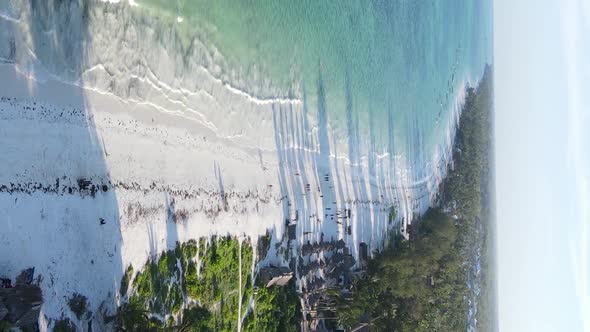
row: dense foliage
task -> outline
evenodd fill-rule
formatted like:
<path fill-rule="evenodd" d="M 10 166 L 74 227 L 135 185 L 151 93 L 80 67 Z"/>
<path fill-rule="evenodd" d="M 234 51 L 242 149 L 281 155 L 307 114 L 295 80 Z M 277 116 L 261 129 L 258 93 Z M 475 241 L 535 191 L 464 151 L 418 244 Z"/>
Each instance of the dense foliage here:
<path fill-rule="evenodd" d="M 299 312 L 298 305 L 299 299 L 295 291 L 295 284 L 293 278 L 289 284 L 283 287 L 272 287 L 268 288 L 259 284 L 255 297 L 255 305 L 253 313 L 248 316 L 244 324 L 243 331 L 270 331 L 293 332 L 297 331 Z"/>
<path fill-rule="evenodd" d="M 163 252 L 156 260 L 149 260 L 143 268 L 133 277 L 133 267 L 129 267 L 122 279 L 120 293 L 124 295 L 129 293 L 129 300 L 120 307 L 117 322 L 119 327 L 128 331 L 158 331 L 165 330 L 200 331 L 236 331 L 239 320 L 240 306 L 244 316 L 251 296 L 253 288 L 251 277 L 253 258 L 253 248 L 245 241 L 241 246 L 237 239 L 228 237 L 214 238 L 209 241 L 202 239 L 197 243 L 193 240 L 177 245 L 175 249 Z M 240 279 L 243 283 L 240 290 Z"/>
<path fill-rule="evenodd" d="M 455 167 L 449 174 L 444 185 L 445 191 L 445 202 L 456 204 L 457 208 L 456 212 L 461 219 L 459 238 L 467 256 L 473 256 L 473 251 L 477 248 L 481 248 L 481 276 L 480 280 L 481 292 L 479 296 L 477 322 L 479 331 L 497 331 L 496 323 L 495 286 L 494 254 L 495 250 L 495 223 L 492 213 L 492 207 L 494 203 L 492 172 L 493 153 L 492 124 L 493 94 L 493 83 L 491 67 L 487 67 L 476 91 L 470 89 L 464 112 L 461 116 L 460 127 L 456 137 L 454 159 Z"/>
<path fill-rule="evenodd" d="M 454 331 L 465 330 L 465 311 L 456 309 L 465 307 L 463 297 L 466 288 L 462 285 L 464 278 L 461 268 L 462 258 L 461 249 L 456 246 L 458 233 L 453 219 L 438 209 L 430 209 L 421 220 L 418 233 L 410 242 L 399 237 L 395 240 L 395 244 L 370 262 L 369 268 L 364 277 L 356 281 L 353 297 L 349 298 L 340 295 L 336 299 L 336 305 L 341 323 L 347 327 L 354 327 L 364 313 L 372 319 L 372 326 L 384 331 Z"/>
<path fill-rule="evenodd" d="M 449 215 L 440 209 L 431 209 L 418 221 L 418 227 L 413 229 L 411 240 L 407 241 L 400 236 L 376 258 L 371 260 L 366 274 L 357 280 L 351 296 L 336 291 L 332 294 L 340 323 L 346 327 L 353 327 L 361 321 L 370 322 L 372 327 L 384 331 L 465 331 L 467 306 L 467 268 L 472 249 L 483 241 L 490 241 L 486 235 L 489 227 L 481 227 L 481 223 L 489 223 L 490 196 L 489 191 L 489 159 L 491 148 L 490 114 L 491 110 L 491 71 L 488 67 L 477 89 L 468 89 L 454 148 L 454 165 L 444 182 L 442 205 L 449 209 Z M 485 283 L 489 278 L 484 278 L 484 292 L 489 292 L 489 287 Z M 483 313 L 490 308 L 479 309 Z M 484 254 L 484 266 L 487 259 Z"/>
<path fill-rule="evenodd" d="M 294 284 L 283 287 L 266 288 L 260 284 L 255 295 L 252 275 L 254 259 L 252 246 L 245 240 L 241 246 L 237 239 L 229 237 L 215 237 L 208 239 L 192 240 L 182 244 L 178 244 L 174 250 L 165 251 L 156 259 L 149 260 L 144 267 L 134 275 L 132 266 L 128 268 L 121 281 L 120 295 L 124 296 L 129 293 L 128 299 L 119 309 L 115 322 L 120 330 L 132 331 L 236 331 L 241 322 L 243 331 L 294 331 L 296 310 L 298 301 Z M 251 307 L 252 300 L 255 304 Z"/>
<path fill-rule="evenodd" d="M 455 204 L 462 220 L 461 231 L 466 234 L 461 239 L 465 240 L 473 238 L 467 234 L 472 234 L 476 219 L 482 216 L 481 209 L 489 205 L 489 186 L 490 162 L 489 157 L 492 150 L 491 145 L 491 111 L 492 91 L 491 70 L 488 66 L 483 78 L 480 82 L 477 91 L 471 88 L 468 91 L 463 112 L 460 118 L 460 125 L 456 134 L 453 157 L 454 165 L 444 182 L 444 202 Z"/>

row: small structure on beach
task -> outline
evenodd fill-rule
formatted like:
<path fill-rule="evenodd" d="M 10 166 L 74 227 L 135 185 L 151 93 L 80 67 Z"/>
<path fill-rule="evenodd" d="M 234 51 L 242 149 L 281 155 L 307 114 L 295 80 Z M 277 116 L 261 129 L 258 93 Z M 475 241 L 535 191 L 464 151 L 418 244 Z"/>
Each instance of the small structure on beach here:
<path fill-rule="evenodd" d="M 280 286 L 285 286 L 293 276 L 293 272 L 287 267 L 275 267 L 269 266 L 271 267 L 265 267 L 260 270 L 259 275 L 261 282 L 267 286 L 265 287 Z"/>

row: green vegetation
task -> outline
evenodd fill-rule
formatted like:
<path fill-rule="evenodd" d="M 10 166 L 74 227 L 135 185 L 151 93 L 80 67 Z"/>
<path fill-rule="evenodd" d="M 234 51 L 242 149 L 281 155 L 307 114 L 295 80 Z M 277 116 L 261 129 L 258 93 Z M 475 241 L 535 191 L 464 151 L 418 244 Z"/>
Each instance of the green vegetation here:
<path fill-rule="evenodd" d="M 0 332 L 6 332 L 11 331 L 13 327 L 11 323 L 7 321 L 3 320 L 1 321 L 0 322 Z"/>
<path fill-rule="evenodd" d="M 139 331 L 143 330 L 148 331 L 157 330 L 158 328 L 162 328 L 161 324 L 151 324 L 148 315 L 148 311 L 144 309 L 142 304 L 136 299 L 132 299 L 131 301 L 122 305 L 118 310 L 117 319 L 116 323 L 118 327 L 123 329 L 127 331 Z"/>
<path fill-rule="evenodd" d="M 365 312 L 374 319 L 373 326 L 382 331 L 456 331 L 465 330 L 465 311 L 457 308 L 465 308 L 463 296 L 465 295 L 464 274 L 461 270 L 462 257 L 460 248 L 456 247 L 458 232 L 453 220 L 439 209 L 430 209 L 420 221 L 419 230 L 411 242 L 398 237 L 390 249 L 386 250 L 375 259 L 370 261 L 368 271 L 362 278 L 355 281 L 355 291 L 353 297 L 348 299 L 338 294 L 335 301 L 341 323 L 348 328 L 354 326 Z"/>
<path fill-rule="evenodd" d="M 53 331 L 56 332 L 73 332 L 77 331 L 75 326 L 69 319 L 65 318 L 60 320 L 55 323 Z"/>
<path fill-rule="evenodd" d="M 133 269 L 132 265 L 129 265 L 121 281 L 120 290 L 119 288 L 120 294 L 121 296 L 125 296 L 127 293 L 127 289 L 128 291 L 129 284 L 133 276 Z"/>
<path fill-rule="evenodd" d="M 268 230 L 265 235 L 259 238 L 259 246 L 263 251 L 264 252 L 268 251 L 268 250 L 270 247 L 272 239 L 271 233 Z"/>
<path fill-rule="evenodd" d="M 465 110 L 460 119 L 460 127 L 457 133 L 454 153 L 455 169 L 450 172 L 444 185 L 446 202 L 455 202 L 457 207 L 456 212 L 461 220 L 459 239 L 463 248 L 468 252 L 478 247 L 482 248 L 481 263 L 481 292 L 479 296 L 478 317 L 478 331 L 497 331 L 496 323 L 495 288 L 494 277 L 495 225 L 491 209 L 494 203 L 492 173 L 491 165 L 493 156 L 492 121 L 493 84 L 491 67 L 487 67 L 483 78 L 480 82 L 477 91 L 470 90 L 466 103 Z"/>
<path fill-rule="evenodd" d="M 144 267 L 133 276 L 133 269 L 130 265 L 121 281 L 121 295 L 126 294 L 129 288 L 129 300 L 119 308 L 116 323 L 118 327 L 127 331 L 160 331 L 167 330 L 190 331 L 236 331 L 239 317 L 249 316 L 244 320 L 245 330 L 250 331 L 263 327 L 263 331 L 288 331 L 285 326 L 293 326 L 297 298 L 292 284 L 288 291 L 282 288 L 264 289 L 254 296 L 254 283 L 251 273 L 254 260 L 252 247 L 246 240 L 240 245 L 237 239 L 229 237 L 214 237 L 209 240 L 205 239 L 178 244 L 175 249 L 163 252 L 157 260 L 149 260 Z M 248 312 L 249 303 L 254 297 L 256 301 L 256 309 Z"/>
<path fill-rule="evenodd" d="M 262 285 L 258 285 L 259 287 L 255 297 L 255 301 L 256 305 L 254 311 L 247 317 L 242 330 L 248 332 L 253 331 L 276 331 L 293 332 L 297 331 L 298 322 L 298 318 L 300 314 L 299 303 L 299 299 L 295 291 L 295 284 L 293 278 L 286 287 L 274 287 L 268 288 Z"/>
<path fill-rule="evenodd" d="M 211 327 L 211 320 L 212 314 L 206 309 L 198 306 L 196 307 L 188 308 L 184 310 L 183 315 L 183 323 L 180 328 L 181 331 L 194 331 L 205 332 L 212 331 Z"/>
<path fill-rule="evenodd" d="M 202 254 L 200 258 L 201 266 L 200 275 L 197 275 L 197 267 L 195 262 L 189 262 L 185 282 L 185 288 L 190 297 L 198 301 L 206 307 L 213 308 L 210 327 L 217 331 L 233 331 L 237 330 L 239 308 L 241 304 L 243 316 L 247 307 L 249 297 L 252 293 L 252 283 L 248 282 L 252 268 L 253 258 L 252 246 L 242 244 L 241 251 L 241 272 L 242 288 L 239 290 L 240 270 L 240 248 L 237 240 L 225 237 L 220 239 L 211 241 L 210 247 L 205 249 L 204 242 L 201 242 Z M 240 293 L 244 299 L 240 302 Z"/>
<path fill-rule="evenodd" d="M 455 168 L 450 170 L 448 175 L 444 182 L 444 201 L 448 203 L 455 203 L 457 211 L 461 215 L 462 223 L 461 232 L 467 234 L 461 237 L 465 240 L 472 238 L 468 235 L 473 233 L 474 221 L 481 216 L 482 207 L 487 206 L 490 198 L 489 191 L 489 181 L 490 168 L 489 155 L 492 150 L 490 115 L 492 96 L 491 70 L 488 66 L 476 92 L 473 88 L 469 88 L 463 112 L 460 118 L 460 125 L 457 131 L 453 157 Z"/>
<path fill-rule="evenodd" d="M 430 209 L 418 222 L 418 227 L 414 228 L 409 242 L 399 236 L 379 256 L 370 261 L 367 273 L 355 282 L 352 297 L 346 296 L 337 291 L 332 294 L 339 320 L 345 327 L 355 326 L 363 316 L 371 321 L 372 328 L 385 331 L 466 331 L 467 296 L 469 291 L 467 285 L 468 267 L 464 263 L 472 257 L 471 252 L 478 246 L 489 249 L 488 243 L 481 243 L 491 239 L 488 234 L 490 221 L 489 158 L 491 148 L 490 129 L 491 91 L 490 68 L 488 68 L 477 90 L 469 89 L 456 138 L 454 149 L 455 168 L 449 172 L 443 186 L 443 206 L 451 207 L 452 214 L 457 216 L 456 221 L 440 209 Z M 482 298 L 483 305 L 480 309 L 480 317 L 489 314 L 490 307 L 486 307 L 491 301 Z M 484 276 L 483 281 L 484 295 L 489 297 L 493 293 Z M 484 255 L 484 275 L 486 271 L 486 256 Z"/>
<path fill-rule="evenodd" d="M 390 209 L 388 216 L 388 223 L 391 224 L 394 220 L 396 216 L 396 212 L 395 207 L 392 206 Z"/>
<path fill-rule="evenodd" d="M 144 270 L 140 271 L 135 277 L 132 283 L 132 287 L 135 292 L 130 297 L 130 302 L 136 302 L 140 304 L 149 312 L 161 315 L 174 314 L 178 312 L 183 301 L 180 282 L 179 281 L 182 276 L 182 272 L 178 269 L 175 251 L 162 252 L 159 261 L 148 261 Z"/>
<path fill-rule="evenodd" d="M 246 242 L 240 247 L 238 240 L 226 237 L 212 239 L 208 242 L 203 238 L 198 243 L 193 240 L 177 245 L 175 249 L 163 252 L 157 260 L 149 260 L 143 269 L 132 278 L 133 267 L 129 267 L 121 282 L 121 294 L 125 293 L 124 286 L 131 282 L 131 289 L 128 303 L 120 307 L 118 324 L 128 330 L 140 330 L 144 329 L 157 330 L 183 327 L 184 330 L 202 330 L 206 328 L 217 331 L 235 331 L 237 328 L 240 294 L 247 296 L 252 293 L 252 283 L 248 285 L 253 259 L 252 247 Z M 241 249 L 243 288 L 239 289 L 240 251 Z M 165 317 L 166 321 L 159 321 L 153 317 Z M 188 306 L 187 302 L 195 302 L 199 305 Z M 182 317 L 177 325 L 177 317 Z M 247 299 L 242 302 L 247 304 Z"/>
<path fill-rule="evenodd" d="M 84 296 L 78 293 L 74 293 L 72 297 L 69 299 L 68 304 L 71 310 L 76 316 L 79 320 L 86 311 L 87 303 L 87 298 Z"/>

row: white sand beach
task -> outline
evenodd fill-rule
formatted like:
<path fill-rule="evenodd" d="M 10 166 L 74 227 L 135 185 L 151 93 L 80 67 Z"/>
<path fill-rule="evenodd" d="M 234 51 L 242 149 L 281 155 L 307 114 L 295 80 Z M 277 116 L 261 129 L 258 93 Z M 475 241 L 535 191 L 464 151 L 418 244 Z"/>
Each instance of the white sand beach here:
<path fill-rule="evenodd" d="M 433 203 L 448 164 L 466 82 L 457 82 L 457 95 L 445 122 L 448 133 L 426 165 L 409 165 L 407 156 L 370 151 L 358 156 L 359 163 L 350 164 L 346 142 L 336 142 L 329 120 L 318 121 L 319 108 L 297 98 L 262 98 L 228 83 L 215 64 L 220 56 L 213 50 L 202 51 L 215 56 L 191 59 L 190 73 L 178 74 L 178 61 L 164 49 L 147 52 L 133 28 L 114 32 L 110 37 L 119 42 L 119 46 L 102 36 L 86 42 L 85 61 L 78 66 L 79 77 L 67 79 L 59 76 L 63 67 L 45 68 L 40 51 L 57 52 L 53 46 L 36 51 L 25 16 L 0 15 L 0 27 L 12 34 L 3 38 L 13 40 L 20 60 L 15 61 L 2 50 L 0 98 L 0 252 L 4 253 L 0 261 L 1 271 L 11 277 L 33 265 L 40 276 L 44 299 L 42 319 L 59 317 L 67 306 L 67 300 L 74 292 L 88 296 L 90 312 L 112 314 L 120 300 L 118 290 L 121 278 L 127 265 L 142 266 L 148 258 L 187 240 L 215 234 L 230 234 L 255 239 L 269 230 L 281 239 L 285 229 L 285 219 L 297 219 L 298 243 L 318 241 L 323 234 L 325 239 L 344 239 L 357 260 L 359 244 L 365 241 L 371 250 L 380 248 L 388 230 L 410 221 Z M 388 214 L 393 205 L 398 212 L 395 223 L 388 224 Z M 351 209 L 351 218 L 339 224 L 338 214 Z M 413 174 L 417 169 L 426 170 L 418 181 Z M 117 25 L 113 17 L 104 17 L 104 22 Z M 346 226 L 351 226 L 351 235 L 347 235 Z"/>

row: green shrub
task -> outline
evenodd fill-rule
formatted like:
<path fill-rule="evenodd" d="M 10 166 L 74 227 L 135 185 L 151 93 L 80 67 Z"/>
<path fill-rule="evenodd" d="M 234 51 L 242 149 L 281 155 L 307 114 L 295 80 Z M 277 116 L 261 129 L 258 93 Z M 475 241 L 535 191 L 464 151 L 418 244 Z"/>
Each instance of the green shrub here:
<path fill-rule="evenodd" d="M 198 241 L 192 240 L 182 244 L 178 243 L 174 249 L 162 253 L 157 260 L 149 260 L 132 281 L 131 294 L 128 305 L 122 313 L 135 318 L 129 325 L 148 324 L 140 313 L 174 314 L 182 310 L 185 297 L 189 297 L 198 302 L 204 307 L 184 309 L 183 315 L 188 314 L 197 317 L 209 317 L 202 323 L 196 323 L 193 318 L 183 320 L 182 326 L 188 324 L 189 330 L 197 331 L 205 326 L 212 331 L 236 331 L 240 306 L 244 315 L 253 292 L 253 282 L 251 276 L 251 271 L 253 260 L 253 250 L 249 242 L 244 242 L 241 247 L 237 239 L 229 237 L 213 237 L 208 243 L 203 237 Z M 198 266 L 194 259 L 198 255 L 201 266 L 201 274 L 197 275 Z M 240 269 L 242 273 L 242 286 L 239 290 Z M 243 263 L 240 267 L 240 252 Z M 242 300 L 240 304 L 240 294 L 242 294 Z M 181 268 L 177 267 L 179 261 Z M 157 326 L 151 323 L 152 327 Z"/>
<path fill-rule="evenodd" d="M 53 331 L 56 332 L 76 332 L 76 330 L 75 326 L 69 319 L 65 318 L 60 320 L 55 323 Z"/>
<path fill-rule="evenodd" d="M 69 299 L 68 304 L 71 310 L 76 316 L 79 320 L 86 311 L 87 303 L 87 298 L 84 296 L 78 293 L 74 293 L 72 297 Z"/>
<path fill-rule="evenodd" d="M 127 293 L 128 288 L 132 277 L 133 277 L 133 269 L 132 265 L 129 265 L 124 274 L 121 280 L 120 289 L 119 288 L 120 294 L 121 296 L 125 296 Z"/>

